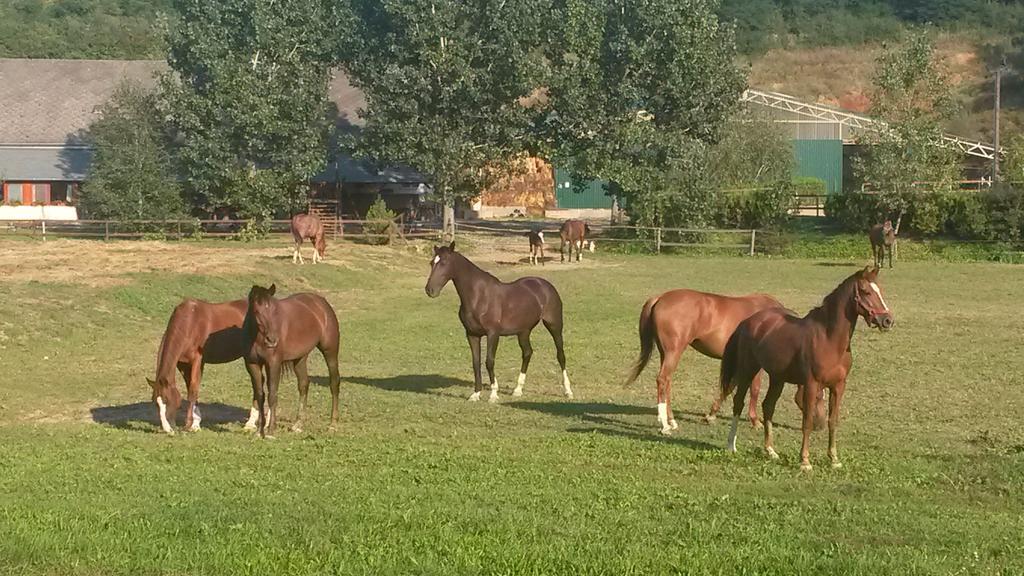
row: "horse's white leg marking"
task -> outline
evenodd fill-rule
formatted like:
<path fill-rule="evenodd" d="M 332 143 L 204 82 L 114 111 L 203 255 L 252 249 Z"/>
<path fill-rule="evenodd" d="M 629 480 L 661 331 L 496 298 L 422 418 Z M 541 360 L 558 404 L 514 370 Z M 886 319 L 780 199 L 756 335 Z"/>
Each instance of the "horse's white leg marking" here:
<path fill-rule="evenodd" d="M 875 291 L 878 296 L 881 303 L 886 311 L 889 311 L 889 309 L 885 302 L 880 290 L 876 283 L 872 282 L 870 284 L 871 288 Z"/>
<path fill-rule="evenodd" d="M 582 240 L 580 240 L 575 243 L 576 244 L 577 254 L 577 259 L 582 262 L 583 242 Z"/>
<path fill-rule="evenodd" d="M 498 383 L 495 377 L 491 384 L 490 390 L 491 390 L 489 398 L 489 402 L 493 403 L 498 400 Z"/>
<path fill-rule="evenodd" d="M 299 250 L 299 244 L 295 244 L 295 246 L 293 250 L 293 264 L 297 263 L 300 255 Z"/>
<path fill-rule="evenodd" d="M 255 429 L 257 425 L 259 414 L 259 410 L 255 406 L 250 408 L 250 412 L 249 417 L 244 426 L 245 429 Z"/>
<path fill-rule="evenodd" d="M 590 241 L 589 242 L 589 250 L 592 254 L 594 252 L 596 247 L 596 243 L 592 240 Z"/>
<path fill-rule="evenodd" d="M 512 392 L 512 396 L 517 397 L 522 396 L 523 392 L 523 387 L 526 381 L 526 374 L 520 371 L 517 381 L 517 385 Z"/>
<path fill-rule="evenodd" d="M 573 399 L 573 393 L 571 389 L 570 381 L 566 370 L 563 370 L 562 374 L 562 378 L 564 391 L 565 396 L 569 399 Z"/>
<path fill-rule="evenodd" d="M 479 401 L 480 397 L 480 393 L 479 391 L 475 391 L 468 399 L 470 401 L 474 402 Z"/>
<path fill-rule="evenodd" d="M 738 424 L 739 416 L 734 415 L 732 419 L 728 439 L 728 450 L 731 452 L 736 452 L 736 439 Z"/>
<path fill-rule="evenodd" d="M 191 432 L 199 431 L 202 419 L 200 410 L 198 404 L 195 404 L 192 411 L 193 421 L 192 425 L 190 429 Z"/>
<path fill-rule="evenodd" d="M 173 435 L 174 431 L 168 421 L 166 413 L 166 405 L 162 397 L 157 396 L 157 401 L 161 423 L 162 429 L 167 433 Z"/>
<path fill-rule="evenodd" d="M 660 402 L 657 404 L 658 418 L 658 422 L 661 427 L 661 434 L 667 435 L 671 434 L 672 429 L 669 423 L 668 407 L 666 402 Z"/>

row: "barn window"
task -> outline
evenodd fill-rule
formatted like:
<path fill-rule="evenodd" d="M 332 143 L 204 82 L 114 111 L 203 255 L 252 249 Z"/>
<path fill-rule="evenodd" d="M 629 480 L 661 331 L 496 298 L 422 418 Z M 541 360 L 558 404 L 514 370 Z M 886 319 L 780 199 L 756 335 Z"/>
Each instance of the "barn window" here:
<path fill-rule="evenodd" d="M 6 196 L 5 201 L 9 203 L 23 203 L 23 192 L 21 183 L 8 183 L 6 186 Z"/>

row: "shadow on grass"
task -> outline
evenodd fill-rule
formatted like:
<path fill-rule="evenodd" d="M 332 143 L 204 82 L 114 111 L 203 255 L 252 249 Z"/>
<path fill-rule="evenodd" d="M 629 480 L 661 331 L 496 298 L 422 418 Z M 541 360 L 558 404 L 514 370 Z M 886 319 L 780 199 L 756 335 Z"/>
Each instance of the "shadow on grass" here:
<path fill-rule="evenodd" d="M 160 423 L 157 409 L 152 402 L 140 402 L 136 403 L 116 406 L 97 407 L 90 410 L 91 417 L 94 422 L 119 429 L 142 431 L 160 431 Z M 199 403 L 202 428 L 218 432 L 226 431 L 225 424 L 242 424 L 248 418 L 249 410 L 221 403 Z M 176 424 L 179 430 L 183 427 L 188 403 L 183 402 L 176 416 Z"/>
<path fill-rule="evenodd" d="M 856 261 L 840 262 L 832 262 L 824 261 L 822 262 L 815 262 L 814 265 L 816 266 L 823 267 L 852 268 L 862 268 L 863 266 Z"/>
<path fill-rule="evenodd" d="M 344 377 L 343 381 L 390 391 L 399 391 L 426 394 L 437 394 L 436 390 L 452 387 L 465 387 L 472 388 L 473 384 L 466 380 L 435 374 L 406 374 L 381 378 L 350 376 Z M 312 376 L 310 381 L 319 386 L 329 386 L 329 379 L 325 376 Z"/>
<path fill-rule="evenodd" d="M 695 450 L 719 450 L 720 447 L 701 441 L 675 436 L 665 436 L 658 434 L 654 426 L 631 424 L 608 416 L 621 415 L 651 415 L 651 408 L 602 402 L 592 403 L 567 401 L 559 402 L 528 402 L 518 401 L 504 404 L 509 407 L 552 415 L 576 419 L 595 426 L 568 428 L 567 432 L 578 433 L 595 433 L 647 441 L 654 441 L 685 446 Z"/>

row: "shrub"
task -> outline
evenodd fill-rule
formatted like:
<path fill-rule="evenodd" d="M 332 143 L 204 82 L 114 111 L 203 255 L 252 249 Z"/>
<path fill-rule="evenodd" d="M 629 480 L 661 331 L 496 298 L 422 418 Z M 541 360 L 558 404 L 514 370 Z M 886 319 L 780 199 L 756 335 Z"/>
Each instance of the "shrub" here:
<path fill-rule="evenodd" d="M 390 238 L 390 232 L 394 218 L 398 215 L 389 209 L 383 199 L 379 196 L 369 208 L 366 214 L 366 220 L 368 221 L 364 226 L 364 231 L 368 234 L 385 235 L 383 236 L 372 236 L 368 237 L 368 242 L 372 244 L 385 244 L 389 242 Z"/>

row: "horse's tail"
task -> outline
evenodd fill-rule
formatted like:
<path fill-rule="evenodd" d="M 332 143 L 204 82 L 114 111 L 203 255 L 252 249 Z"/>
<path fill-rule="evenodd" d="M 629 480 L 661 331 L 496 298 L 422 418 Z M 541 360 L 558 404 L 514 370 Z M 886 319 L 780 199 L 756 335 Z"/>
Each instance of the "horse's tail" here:
<path fill-rule="evenodd" d="M 637 379 L 648 363 L 653 351 L 656 334 L 653 318 L 654 309 L 660 297 L 660 295 L 649 299 L 645 303 L 641 312 L 639 322 L 640 354 L 638 358 L 632 366 L 624 385 L 628 385 L 632 383 Z"/>
<path fill-rule="evenodd" d="M 723 353 L 720 366 L 720 377 L 721 397 L 723 400 L 733 393 L 735 386 L 734 381 L 739 361 L 740 345 L 740 332 L 741 328 L 737 328 L 727 342 L 726 346 Z"/>

